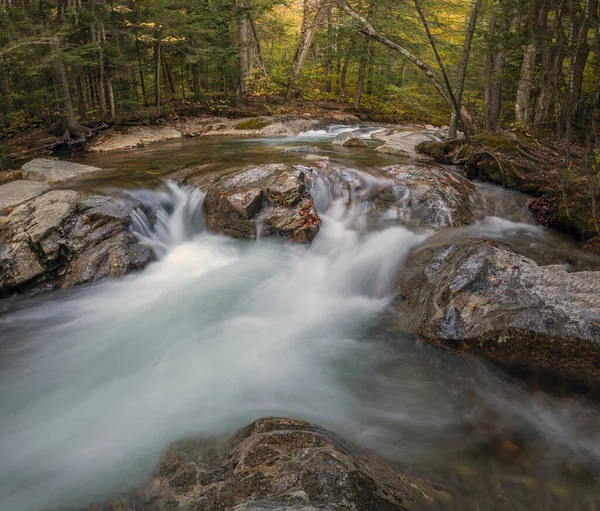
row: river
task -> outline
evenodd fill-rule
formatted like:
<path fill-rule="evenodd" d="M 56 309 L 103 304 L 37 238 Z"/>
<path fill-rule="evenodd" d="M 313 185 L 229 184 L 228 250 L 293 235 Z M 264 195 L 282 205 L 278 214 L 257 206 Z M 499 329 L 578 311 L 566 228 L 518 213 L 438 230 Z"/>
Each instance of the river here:
<path fill-rule="evenodd" d="M 600 495 L 600 410 L 596 403 L 569 395 L 548 394 L 514 379 L 486 363 L 421 343 L 388 325 L 392 286 L 408 252 L 431 233 L 410 229 L 397 219 L 385 219 L 384 225 L 371 230 L 365 207 L 349 209 L 326 188 L 314 191 L 323 226 L 310 247 L 263 239 L 253 242 L 229 239 L 204 231 L 201 193 L 172 184 L 167 189 L 158 178 L 187 165 L 207 164 L 207 171 L 261 163 L 299 163 L 298 155 L 282 153 L 280 145 L 317 145 L 339 165 L 358 173 L 399 159 L 365 151 L 330 147 L 331 132 L 321 131 L 286 139 L 207 139 L 173 141 L 133 151 L 84 156 L 82 162 L 103 167 L 107 174 L 80 185 L 95 190 L 125 189 L 142 200 L 163 203 L 161 226 L 136 224 L 141 238 L 155 249 L 159 259 L 143 271 L 121 279 L 25 299 L 11 299 L 0 305 L 0 509 L 10 511 L 77 510 L 134 489 L 150 475 L 162 450 L 176 440 L 193 436 L 216 442 L 258 417 L 281 416 L 303 419 L 328 428 L 366 450 L 460 493 L 458 509 L 491 509 L 505 501 L 519 509 L 587 509 Z M 474 226 L 446 231 L 449 237 L 480 236 L 502 240 L 541 262 L 574 257 L 587 266 L 598 262 L 578 253 L 568 238 L 535 225 L 526 210 L 527 198 L 521 194 L 481 185 L 479 220 Z"/>

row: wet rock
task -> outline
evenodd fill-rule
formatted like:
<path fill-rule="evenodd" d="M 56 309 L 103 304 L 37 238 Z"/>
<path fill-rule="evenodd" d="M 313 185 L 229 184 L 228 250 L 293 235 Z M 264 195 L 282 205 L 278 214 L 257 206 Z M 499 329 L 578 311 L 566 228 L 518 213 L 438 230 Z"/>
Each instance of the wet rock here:
<path fill-rule="evenodd" d="M 435 140 L 439 140 L 439 134 L 434 132 L 428 132 L 421 130 L 414 131 L 406 130 L 386 130 L 388 131 L 374 133 L 371 138 L 385 143 L 384 146 L 377 147 L 376 151 L 387 154 L 393 154 L 399 156 L 416 158 L 423 157 L 416 151 L 415 147 L 423 142 Z"/>
<path fill-rule="evenodd" d="M 337 145 L 345 147 L 367 147 L 367 143 L 352 132 L 342 132 L 335 137 L 332 142 L 332 145 Z"/>
<path fill-rule="evenodd" d="M 382 209 L 396 208 L 408 223 L 412 223 L 434 230 L 468 225 L 474 221 L 473 198 L 475 187 L 468 181 L 439 166 L 422 164 L 399 164 L 385 167 L 381 169 L 398 184 L 384 190 L 380 195 L 375 198 L 375 205 Z"/>
<path fill-rule="evenodd" d="M 207 228 L 213 232 L 225 234 L 238 238 L 254 239 L 258 235 L 278 235 L 293 241 L 308 242 L 312 241 L 318 232 L 321 222 L 316 212 L 312 199 L 306 190 L 304 173 L 286 165 L 275 164 L 247 168 L 241 171 L 212 182 L 206 186 L 207 193 L 205 203 Z"/>
<path fill-rule="evenodd" d="M 88 149 L 90 152 L 103 152 L 115 150 L 128 149 L 144 147 L 150 144 L 167 140 L 181 138 L 183 133 L 179 130 L 171 127 L 159 126 L 137 126 L 135 127 L 117 129 L 105 132 L 92 142 Z"/>
<path fill-rule="evenodd" d="M 4 184 L 0 186 L 0 215 L 7 214 L 10 209 L 45 192 L 51 188 L 46 184 L 41 182 L 22 180 L 18 180 Z"/>
<path fill-rule="evenodd" d="M 397 156 L 405 158 L 408 158 L 412 155 L 404 149 L 391 145 L 385 144 L 376 148 L 374 151 L 379 153 Z"/>
<path fill-rule="evenodd" d="M 318 147 L 314 146 L 296 146 L 294 147 L 288 147 L 284 148 L 284 152 L 289 153 L 306 153 L 313 154 L 320 153 L 321 151 Z"/>
<path fill-rule="evenodd" d="M 537 366 L 549 371 L 587 380 L 600 381 L 600 272 L 591 271 L 567 273 L 562 265 L 538 266 L 535 262 L 493 242 L 483 240 L 462 240 L 452 244 L 445 242 L 437 243 L 435 236 L 408 258 L 401 278 L 400 295 L 405 298 L 398 303 L 398 320 L 407 330 L 444 345 L 486 357 L 510 365 Z"/>
<path fill-rule="evenodd" d="M 97 280 L 104 277 L 114 277 L 122 275 L 130 270 L 142 268 L 152 257 L 149 250 L 137 244 L 135 238 L 128 230 L 130 214 L 136 203 L 98 195 L 88 195 L 68 190 L 52 190 L 14 209 L 3 227 L 3 241 L 0 245 L 0 294 L 32 290 L 41 286 L 64 287 Z"/>
<path fill-rule="evenodd" d="M 305 156 L 305 160 L 311 162 L 327 162 L 331 159 L 327 156 L 326 156 L 315 154 L 309 154 Z"/>
<path fill-rule="evenodd" d="M 208 454 L 203 442 L 187 441 L 176 445 L 164 454 L 152 480 L 129 499 L 94 508 L 94 510 L 155 511 L 172 508 L 201 511 L 240 510 L 293 510 L 314 511 L 323 509 L 351 511 L 406 510 L 416 505 L 432 503 L 443 495 L 419 480 L 406 476 L 382 463 L 365 457 L 353 447 L 325 430 L 302 421 L 287 419 L 271 418 L 259 420 L 240 430 L 232 437 L 225 455 Z"/>
<path fill-rule="evenodd" d="M 50 184 L 57 184 L 91 175 L 103 170 L 99 168 L 65 161 L 39 158 L 26 163 L 21 170 L 23 179 L 44 182 Z"/>

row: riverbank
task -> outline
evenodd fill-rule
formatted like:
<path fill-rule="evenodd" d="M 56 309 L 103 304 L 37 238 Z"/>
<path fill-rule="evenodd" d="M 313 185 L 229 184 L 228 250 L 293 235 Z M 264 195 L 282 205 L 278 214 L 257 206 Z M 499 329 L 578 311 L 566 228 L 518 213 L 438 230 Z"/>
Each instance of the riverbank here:
<path fill-rule="evenodd" d="M 600 253 L 600 171 L 597 163 L 586 157 L 584 146 L 573 144 L 570 148 L 569 162 L 565 161 L 564 152 L 566 148 L 557 146 L 547 135 L 535 138 L 531 135 L 517 132 L 501 132 L 490 134 L 481 134 L 471 138 L 471 145 L 464 139 L 423 142 L 416 149 L 423 154 L 434 157 L 440 163 L 463 166 L 467 178 L 489 181 L 501 186 L 525 192 L 535 197 L 528 206 L 540 224 L 554 228 L 570 234 L 581 242 L 583 248 L 596 253 Z"/>

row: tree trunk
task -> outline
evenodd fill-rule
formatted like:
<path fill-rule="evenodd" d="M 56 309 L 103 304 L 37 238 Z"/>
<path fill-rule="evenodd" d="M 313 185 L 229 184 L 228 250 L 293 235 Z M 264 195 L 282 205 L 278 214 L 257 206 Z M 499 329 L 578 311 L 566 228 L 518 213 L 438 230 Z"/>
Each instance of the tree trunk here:
<path fill-rule="evenodd" d="M 52 58 L 51 58 L 54 82 L 60 97 L 61 103 L 60 114 L 61 112 L 61 128 L 64 138 L 68 140 L 75 138 L 80 139 L 88 138 L 92 133 L 90 129 L 83 126 L 77 122 L 70 94 L 67 76 L 66 68 L 57 42 L 54 44 Z"/>
<path fill-rule="evenodd" d="M 292 99 L 297 78 L 301 71 L 311 46 L 314 37 L 324 15 L 325 11 L 321 4 L 321 0 L 304 0 L 303 18 L 301 29 L 300 38 L 293 61 L 292 67 L 287 89 L 286 98 L 288 102 Z"/>
<path fill-rule="evenodd" d="M 562 25 L 563 19 L 564 7 L 560 6 L 556 14 L 553 32 L 553 36 L 549 36 L 545 34 L 544 43 L 542 54 L 541 81 L 540 92 L 535 109 L 534 120 L 535 124 L 545 124 L 553 122 L 555 118 L 555 111 L 556 101 L 559 91 L 558 85 L 560 76 L 562 72 L 565 55 L 564 34 Z M 557 40 L 555 44 L 551 43 L 553 39 Z"/>
<path fill-rule="evenodd" d="M 238 90 L 240 95 L 243 95 L 247 90 L 247 84 L 250 71 L 250 25 L 247 13 L 243 12 L 242 13 L 238 20 L 238 40 L 239 62 L 239 83 Z M 244 1 L 240 5 L 244 8 Z"/>
<path fill-rule="evenodd" d="M 106 84 L 110 107 L 110 116 L 113 121 L 116 117 L 116 111 L 115 98 L 110 70 L 108 67 L 106 58 L 104 55 L 104 46 L 106 43 L 106 36 L 103 22 L 100 24 L 99 43 L 100 47 L 102 51 L 102 56 L 101 65 L 103 69 L 106 67 Z"/>
<path fill-rule="evenodd" d="M 517 126 L 527 127 L 531 122 L 530 102 L 539 38 L 544 33 L 547 23 L 547 19 L 550 6 L 546 1 L 536 0 L 532 5 L 532 10 L 529 17 L 528 38 L 524 51 L 520 77 L 516 94 L 515 109 L 515 117 Z"/>
<path fill-rule="evenodd" d="M 567 92 L 562 112 L 561 121 L 561 127 L 566 132 L 569 124 L 573 123 L 573 115 L 582 83 L 584 70 L 589 56 L 590 50 L 588 39 L 589 30 L 597 8 L 597 0 L 584 0 L 583 11 L 580 20 L 572 10 L 572 26 L 573 42 L 575 51 L 571 59 L 571 67 Z"/>
<path fill-rule="evenodd" d="M 347 87 L 346 82 L 347 72 L 351 56 L 349 51 L 345 54 L 341 70 L 340 79 L 340 101 L 345 103 L 347 94 Z"/>
<path fill-rule="evenodd" d="M 196 95 L 200 93 L 201 84 L 200 71 L 200 67 L 198 63 L 192 63 L 191 65 L 192 79 L 192 87 L 193 91 Z"/>
<path fill-rule="evenodd" d="M 136 28 L 135 35 L 136 49 L 138 65 L 138 69 L 140 78 L 140 82 L 142 91 L 143 102 L 144 106 L 148 106 L 144 76 L 140 46 L 137 29 Z"/>
<path fill-rule="evenodd" d="M 327 39 L 328 45 L 327 49 L 326 66 L 326 76 L 325 93 L 331 93 L 332 89 L 333 58 L 333 47 L 334 43 L 333 38 L 333 5 L 330 4 L 327 8 Z"/>
<path fill-rule="evenodd" d="M 455 93 L 457 102 L 460 108 L 462 105 L 462 100 L 467 69 L 470 52 L 473 36 L 475 32 L 479 12 L 482 4 L 482 0 L 475 0 L 472 10 L 462 52 Z M 449 136 L 451 138 L 456 138 L 458 131 L 458 117 L 453 109 L 450 123 Z"/>
<path fill-rule="evenodd" d="M 360 104 L 363 91 L 364 87 L 365 75 L 365 71 L 367 66 L 368 58 L 367 54 L 368 50 L 368 43 L 369 42 L 365 41 L 360 59 L 358 75 L 354 101 L 354 110 L 360 110 Z"/>
<path fill-rule="evenodd" d="M 160 74 L 161 64 L 161 45 L 160 38 L 157 38 L 154 45 L 154 75 L 155 103 L 156 107 L 160 110 L 161 106 Z"/>
<path fill-rule="evenodd" d="M 489 123 L 490 115 L 491 94 L 492 86 L 492 72 L 494 60 L 495 43 L 493 42 L 495 35 L 497 19 L 495 15 L 492 14 L 489 25 L 488 37 L 490 41 L 488 49 L 484 74 L 485 78 L 484 95 L 484 126 L 486 130 L 490 129 Z"/>

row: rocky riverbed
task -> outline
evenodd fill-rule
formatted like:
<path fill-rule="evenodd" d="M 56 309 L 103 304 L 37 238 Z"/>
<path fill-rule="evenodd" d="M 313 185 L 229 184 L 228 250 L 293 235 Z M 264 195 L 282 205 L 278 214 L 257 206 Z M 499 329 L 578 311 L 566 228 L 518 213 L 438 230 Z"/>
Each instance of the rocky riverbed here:
<path fill-rule="evenodd" d="M 0 319 L 0 334 L 19 347 L 20 337 L 43 350 L 52 349 L 56 337 L 64 340 L 55 354 L 31 360 L 23 353 L 9 351 L 6 380 L 9 431 L 0 441 L 2 447 L 31 441 L 31 457 L 12 449 L 0 475 L 17 466 L 0 495 L 24 509 L 44 509 L 45 484 L 27 496 L 21 491 L 38 478 L 69 493 L 84 483 L 73 474 L 56 478 L 49 465 L 78 462 L 69 455 L 51 454 L 47 466 L 29 467 L 43 449 L 39 432 L 18 427 L 26 412 L 19 407 L 20 392 L 33 396 L 31 407 L 43 434 L 59 446 L 63 432 L 52 429 L 40 401 L 63 411 L 60 420 L 66 433 L 77 420 L 71 404 L 78 403 L 85 423 L 92 424 L 101 395 L 112 396 L 119 404 L 109 436 L 135 435 L 139 417 L 154 425 L 162 440 L 149 432 L 126 448 L 118 446 L 106 459 L 136 473 L 136 484 L 105 479 L 103 462 L 93 472 L 103 482 L 97 493 L 126 495 L 94 509 L 385 509 L 442 508 L 458 496 L 452 489 L 441 490 L 408 474 L 410 448 L 391 455 L 406 438 L 392 440 L 389 432 L 408 428 L 414 436 L 425 435 L 405 419 L 384 418 L 385 414 L 426 413 L 432 426 L 453 436 L 457 427 L 481 431 L 482 417 L 461 416 L 443 383 L 437 393 L 452 404 L 450 412 L 422 390 L 405 391 L 388 369 L 373 374 L 371 384 L 343 383 L 373 370 L 363 349 L 384 342 L 404 350 L 416 339 L 512 367 L 529 367 L 595 387 L 600 383 L 600 264 L 533 223 L 526 211 L 527 199 L 517 194 L 505 197 L 472 183 L 454 170 L 416 156 L 414 145 L 443 136 L 441 132 L 382 127 L 321 129 L 314 119 L 268 119 L 269 123 L 244 120 L 185 127 L 188 135 L 261 135 L 250 145 L 224 145 L 209 154 L 232 152 L 231 160 L 207 161 L 190 154 L 182 168 L 166 168 L 150 176 L 154 189 L 134 190 L 119 186 L 118 167 L 103 169 L 97 156 L 83 159 L 88 165 L 44 159 L 25 164 L 19 179 L 0 186 L 0 297 L 77 286 L 147 268 L 137 277 L 56 294 L 56 310 L 52 313 L 54 294 L 47 294 L 26 333 L 19 330 L 18 314 L 27 316 L 26 300 L 12 299 Z M 543 419 L 508 414 L 500 404 L 499 387 L 486 379 L 478 382 L 492 394 L 500 433 L 482 432 L 477 445 L 515 445 L 515 459 L 522 433 L 506 435 L 506 428 L 529 428 L 561 445 L 575 445 L 568 428 L 556 437 L 548 433 Z M 142 486 L 131 456 L 183 438 L 165 452 L 152 478 Z M 592 449 L 589 458 L 576 458 L 587 478 L 597 481 L 597 436 L 585 434 L 583 444 Z M 308 422 L 288 419 L 262 419 L 238 431 L 229 441 L 208 439 L 267 415 L 285 414 L 335 428 L 334 434 Z M 97 151 L 145 145 L 136 130 L 113 144 L 110 134 L 98 142 Z M 46 384 L 48 365 L 58 352 L 66 370 Z M 386 403 L 397 392 L 405 399 L 413 392 L 420 405 Z M 85 337 L 97 343 L 94 358 L 75 346 Z M 136 353 L 124 367 L 114 359 L 127 345 Z M 61 396 L 78 380 L 83 393 L 65 402 Z M 490 206 L 510 208 L 511 221 L 489 214 Z M 197 401 L 212 411 L 202 420 L 190 411 Z M 165 409 L 156 416 L 155 404 L 146 403 L 148 386 Z M 135 394 L 141 402 L 138 418 L 126 411 Z M 85 437 L 73 449 L 92 449 L 98 440 Z M 37 320 L 53 316 L 58 323 L 45 330 Z M 446 360 L 446 354 L 429 348 L 426 356 Z M 550 462 L 560 474 L 568 461 Z M 372 391 L 372 410 L 361 401 Z M 340 431 L 349 435 L 352 444 L 338 438 Z M 203 387 L 218 397 L 216 406 Z M 27 377 L 30 363 L 38 371 Z M 174 429 L 169 421 L 184 421 Z"/>

